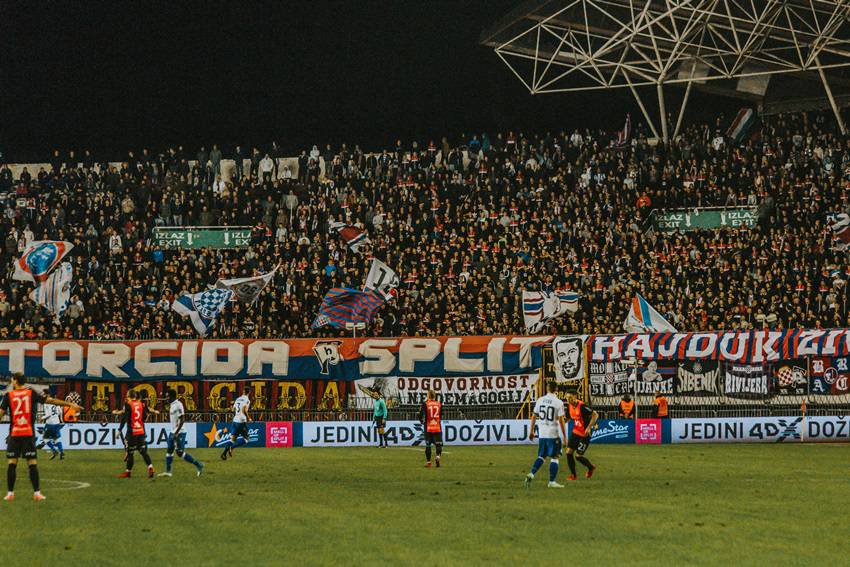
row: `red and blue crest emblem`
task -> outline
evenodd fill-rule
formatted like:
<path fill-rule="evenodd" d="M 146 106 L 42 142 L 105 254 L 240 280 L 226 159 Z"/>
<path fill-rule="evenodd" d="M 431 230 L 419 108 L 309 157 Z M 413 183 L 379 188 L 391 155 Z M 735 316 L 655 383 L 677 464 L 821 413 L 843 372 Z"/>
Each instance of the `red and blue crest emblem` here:
<path fill-rule="evenodd" d="M 51 272 L 74 247 L 72 243 L 64 241 L 34 241 L 29 244 L 15 264 L 15 272 L 13 279 L 38 283 L 45 281 Z"/>

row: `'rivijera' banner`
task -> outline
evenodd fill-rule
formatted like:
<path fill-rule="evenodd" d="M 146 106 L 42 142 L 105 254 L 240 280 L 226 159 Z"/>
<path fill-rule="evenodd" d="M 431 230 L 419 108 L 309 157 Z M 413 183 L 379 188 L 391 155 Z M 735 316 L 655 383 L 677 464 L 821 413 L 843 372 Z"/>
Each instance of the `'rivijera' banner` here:
<path fill-rule="evenodd" d="M 814 356 L 819 357 L 850 357 L 850 329 L 808 329 L 790 329 L 779 331 L 761 330 L 730 332 L 669 333 L 609 335 L 594 335 L 587 339 L 588 356 L 590 361 L 609 362 L 634 358 L 659 361 L 670 360 L 718 360 L 746 364 L 756 364 Z"/>
<path fill-rule="evenodd" d="M 385 376 L 410 377 L 455 377 L 526 374 L 541 366 L 541 348 L 551 337 L 492 336 L 486 337 L 385 338 L 264 340 L 137 341 L 123 342 L 65 341 L 0 341 L 0 374 L 21 372 L 30 377 L 51 377 L 96 380 L 215 379 L 240 379 L 256 377 L 295 380 L 341 380 L 346 381 Z"/>

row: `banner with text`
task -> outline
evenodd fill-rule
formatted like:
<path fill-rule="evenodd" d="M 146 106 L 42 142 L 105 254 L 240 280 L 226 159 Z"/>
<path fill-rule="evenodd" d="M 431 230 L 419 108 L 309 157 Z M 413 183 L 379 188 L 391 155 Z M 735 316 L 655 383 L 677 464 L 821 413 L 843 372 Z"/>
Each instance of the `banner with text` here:
<path fill-rule="evenodd" d="M 90 449 L 124 449 L 124 443 L 118 428 L 118 423 L 74 423 L 65 425 L 61 432 L 61 440 L 65 450 Z M 168 435 L 171 430 L 170 424 L 164 423 L 146 424 L 146 435 L 148 447 L 152 449 L 161 449 L 166 448 Z M 196 448 L 196 423 L 185 423 L 183 429 L 187 434 L 187 448 Z M 0 450 L 5 450 L 8 431 L 8 424 L 0 424 Z M 37 432 L 40 437 L 43 433 L 44 425 L 37 425 Z"/>
<path fill-rule="evenodd" d="M 164 249 L 180 249 L 221 248 L 225 249 L 232 248 L 245 248 L 250 246 L 252 227 L 207 227 L 203 228 L 189 227 L 155 227 L 152 232 L 152 243 Z"/>
<path fill-rule="evenodd" d="M 488 375 L 514 375 L 532 372 L 541 366 L 541 348 L 551 337 L 492 336 L 484 337 L 299 339 L 281 340 L 216 340 L 100 342 L 90 341 L 0 341 L 0 374 L 20 372 L 32 377 L 56 377 L 95 380 L 131 381 L 193 379 L 264 379 L 350 381 L 372 377 L 472 377 Z"/>
<path fill-rule="evenodd" d="M 758 330 L 723 332 L 672 333 L 649 333 L 613 335 L 593 335 L 587 339 L 589 362 L 612 362 L 636 358 L 649 361 L 719 360 L 743 364 L 762 364 L 768 362 L 790 361 L 807 357 L 850 357 L 850 329 L 789 329 L 778 331 Z"/>
<path fill-rule="evenodd" d="M 430 389 L 435 391 L 437 399 L 446 405 L 485 405 L 517 403 L 535 399 L 535 389 L 539 374 L 524 374 L 512 376 L 442 377 L 394 377 L 357 380 L 354 395 L 358 408 L 370 404 L 378 393 L 382 394 L 390 405 L 417 405 L 424 402 Z"/>
<path fill-rule="evenodd" d="M 757 215 L 755 207 L 746 208 L 698 209 L 684 209 L 661 211 L 654 211 L 652 219 L 655 227 L 661 232 L 689 231 L 702 229 L 711 230 L 723 228 L 751 228 L 757 224 Z"/>
<path fill-rule="evenodd" d="M 796 417 L 754 417 L 732 418 L 692 418 L 672 420 L 672 443 L 763 442 L 813 442 L 850 441 L 850 416 L 816 416 L 804 418 L 796 415 Z"/>

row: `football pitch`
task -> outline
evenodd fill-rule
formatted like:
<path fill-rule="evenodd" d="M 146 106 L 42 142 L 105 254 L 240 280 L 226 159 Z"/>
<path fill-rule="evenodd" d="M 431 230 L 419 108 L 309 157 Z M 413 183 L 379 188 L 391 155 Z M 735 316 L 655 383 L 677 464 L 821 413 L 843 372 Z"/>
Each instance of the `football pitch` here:
<path fill-rule="evenodd" d="M 191 452 L 207 463 L 205 475 L 196 479 L 193 466 L 175 461 L 174 478 L 146 479 L 143 464 L 137 464 L 132 480 L 118 479 L 122 453 L 114 451 L 72 451 L 65 462 L 40 460 L 45 503 L 33 503 L 25 466 L 19 469 L 16 502 L 0 502 L 3 554 L 31 565 L 244 565 L 481 564 L 575 563 L 597 565 L 618 563 L 671 564 L 840 564 L 847 560 L 846 514 L 850 481 L 847 446 L 835 445 L 730 445 L 592 446 L 587 456 L 599 466 L 593 479 L 585 480 L 579 464 L 580 479 L 559 490 L 545 487 L 549 468 L 544 465 L 529 491 L 521 483 L 534 457 L 535 447 L 446 447 L 441 469 L 424 469 L 422 450 L 401 448 L 239 449 L 232 460 L 221 462 L 218 450 L 196 449 Z M 156 472 L 163 470 L 164 451 L 153 450 Z M 559 480 L 563 483 L 567 460 L 563 457 Z"/>

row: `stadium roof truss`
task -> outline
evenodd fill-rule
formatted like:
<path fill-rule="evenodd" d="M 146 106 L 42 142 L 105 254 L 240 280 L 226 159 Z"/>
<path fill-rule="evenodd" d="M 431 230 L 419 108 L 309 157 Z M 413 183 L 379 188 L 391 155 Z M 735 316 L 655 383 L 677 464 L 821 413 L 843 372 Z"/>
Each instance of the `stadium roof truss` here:
<path fill-rule="evenodd" d="M 844 129 L 825 73 L 850 65 L 850 0 L 532 0 L 519 7 L 481 37 L 481 44 L 494 48 L 496 53 L 532 94 L 630 88 L 655 135 L 659 135 L 636 88 L 656 86 L 661 120 L 662 138 L 668 139 L 663 85 L 680 85 L 687 88 L 673 136 L 677 134 L 692 85 L 727 80 L 745 81 L 759 92 L 758 82 L 763 81 L 762 96 L 770 76 L 781 74 L 818 73 L 840 125 Z"/>

